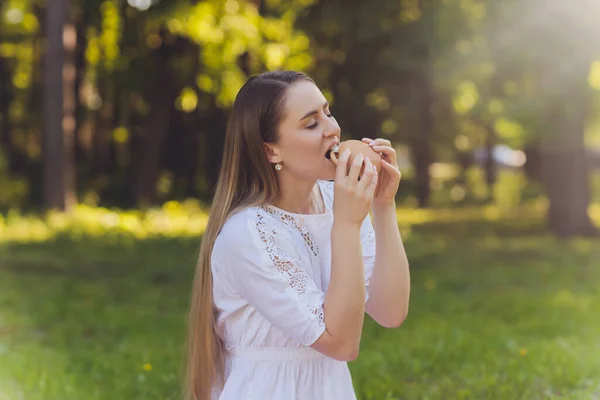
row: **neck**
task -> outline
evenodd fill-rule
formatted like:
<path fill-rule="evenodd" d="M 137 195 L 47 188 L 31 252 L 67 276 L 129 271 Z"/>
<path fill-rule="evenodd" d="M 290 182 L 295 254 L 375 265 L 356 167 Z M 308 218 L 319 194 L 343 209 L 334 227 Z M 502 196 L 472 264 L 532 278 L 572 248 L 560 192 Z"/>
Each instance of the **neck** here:
<path fill-rule="evenodd" d="M 322 202 L 318 193 L 315 180 L 300 180 L 281 174 L 278 180 L 279 182 L 280 193 L 274 205 L 281 209 L 291 213 L 302 214 L 317 214 L 322 213 Z"/>

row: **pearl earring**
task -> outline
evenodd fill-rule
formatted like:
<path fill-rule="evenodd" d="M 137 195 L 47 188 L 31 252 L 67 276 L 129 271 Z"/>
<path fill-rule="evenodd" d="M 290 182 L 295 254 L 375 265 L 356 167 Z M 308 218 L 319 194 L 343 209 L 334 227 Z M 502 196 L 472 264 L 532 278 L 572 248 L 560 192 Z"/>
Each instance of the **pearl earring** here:
<path fill-rule="evenodd" d="M 280 171 L 282 168 L 281 164 L 279 163 L 278 162 L 275 166 L 275 169 L 278 171 Z"/>

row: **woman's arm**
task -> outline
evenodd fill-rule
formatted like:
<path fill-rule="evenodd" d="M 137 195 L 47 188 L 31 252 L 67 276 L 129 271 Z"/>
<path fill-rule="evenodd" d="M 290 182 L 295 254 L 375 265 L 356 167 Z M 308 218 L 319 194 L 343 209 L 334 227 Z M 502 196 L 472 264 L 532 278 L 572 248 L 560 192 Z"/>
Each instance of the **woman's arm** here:
<path fill-rule="evenodd" d="M 365 296 L 364 273 L 360 241 L 360 225 L 354 225 L 335 222 L 331 233 L 332 249 L 331 277 L 324 304 L 324 310 L 326 330 L 312 347 L 321 352 L 335 359 L 343 361 L 352 361 L 358 356 L 359 348 L 365 313 Z"/>
<path fill-rule="evenodd" d="M 349 154 L 347 150 L 339 159 L 336 171 L 335 198 L 333 206 L 334 220 L 331 235 L 331 274 L 328 288 L 324 301 L 324 319 L 326 330 L 312 347 L 333 358 L 346 361 L 355 359 L 358 355 L 364 319 L 366 291 L 364 281 L 364 269 L 360 233 L 362 222 L 369 212 L 377 182 L 377 172 L 369 160 L 365 159 L 365 171 L 360 181 L 358 181 L 359 172 L 363 163 L 363 156 L 359 154 L 353 161 L 350 171 L 346 177 L 346 164 Z"/>
<path fill-rule="evenodd" d="M 369 299 L 366 305 L 366 311 L 376 322 L 385 327 L 391 328 L 400 326 L 407 316 L 409 306 L 410 280 L 409 265 L 398 227 L 395 204 L 381 207 L 373 207 L 372 213 L 376 245 L 375 263 L 371 277 L 369 288 Z"/>

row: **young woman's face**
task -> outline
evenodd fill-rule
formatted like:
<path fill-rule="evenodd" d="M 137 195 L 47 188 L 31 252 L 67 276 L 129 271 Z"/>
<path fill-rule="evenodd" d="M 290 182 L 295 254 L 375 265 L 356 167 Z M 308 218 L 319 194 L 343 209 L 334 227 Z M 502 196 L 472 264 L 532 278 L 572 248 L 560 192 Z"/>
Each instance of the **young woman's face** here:
<path fill-rule="evenodd" d="M 330 159 L 326 158 L 326 154 L 329 149 L 340 141 L 340 128 L 337 122 L 330 112 L 328 103 L 319 89 L 314 83 L 306 81 L 294 83 L 287 91 L 284 109 L 285 114 L 279 129 L 279 142 L 274 146 L 284 169 L 289 173 L 303 179 L 311 179 L 332 180 L 335 175 L 335 165 Z"/>

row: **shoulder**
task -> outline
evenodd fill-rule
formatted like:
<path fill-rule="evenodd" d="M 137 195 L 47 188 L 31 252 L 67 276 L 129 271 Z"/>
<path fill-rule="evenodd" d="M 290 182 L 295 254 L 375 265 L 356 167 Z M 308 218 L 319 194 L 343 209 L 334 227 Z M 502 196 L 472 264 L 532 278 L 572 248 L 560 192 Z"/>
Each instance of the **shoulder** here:
<path fill-rule="evenodd" d="M 213 252 L 222 252 L 230 255 L 244 252 L 250 250 L 258 250 L 264 248 L 267 243 L 267 238 L 275 234 L 285 237 L 286 233 L 282 223 L 272 211 L 265 207 L 259 206 L 251 206 L 237 212 L 229 216 L 226 220 L 217 237 L 213 248 Z"/>
<path fill-rule="evenodd" d="M 262 273 L 258 271 L 270 271 L 274 263 L 285 258 L 295 257 L 296 251 L 285 222 L 279 220 L 268 208 L 260 206 L 253 206 L 229 216 L 216 238 L 212 249 L 211 262 L 213 271 L 218 270 L 219 274 L 231 280 L 238 280 L 246 274 Z"/>
<path fill-rule="evenodd" d="M 215 240 L 215 245 L 213 251 L 222 249 L 231 251 L 236 247 L 247 242 L 252 224 L 256 221 L 258 213 L 258 207 L 249 207 L 228 216 Z"/>
<path fill-rule="evenodd" d="M 257 211 L 255 207 L 249 207 L 227 217 L 213 244 L 211 254 L 211 267 L 213 274 L 223 279 L 231 281 L 236 279 L 231 267 L 235 264 L 237 269 L 251 261 L 255 262 L 254 258 L 257 253 L 255 241 L 252 236 L 250 227 L 255 218 Z"/>

